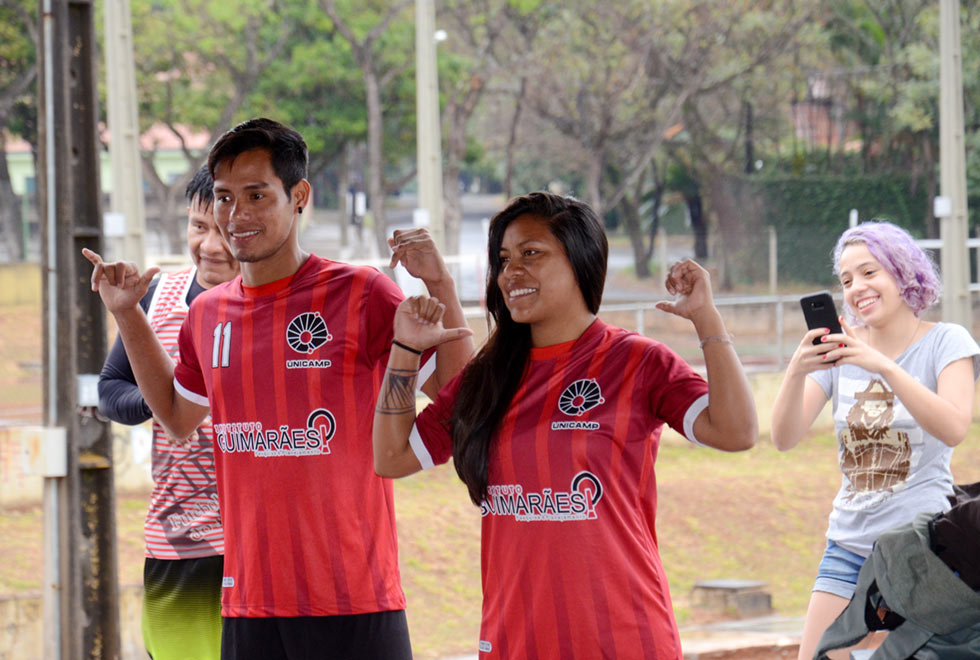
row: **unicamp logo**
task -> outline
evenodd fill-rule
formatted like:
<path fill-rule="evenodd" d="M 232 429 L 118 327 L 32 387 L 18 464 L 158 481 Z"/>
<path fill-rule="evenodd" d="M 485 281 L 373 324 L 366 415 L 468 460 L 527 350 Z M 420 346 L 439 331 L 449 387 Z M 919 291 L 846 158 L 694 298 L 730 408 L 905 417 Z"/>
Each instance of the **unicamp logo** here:
<path fill-rule="evenodd" d="M 559 398 L 558 405 L 559 410 L 566 415 L 578 418 L 588 411 L 605 402 L 599 385 L 595 379 L 580 379 L 569 385 L 562 393 Z M 553 421 L 551 426 L 552 430 L 573 430 L 577 429 L 596 430 L 600 427 L 597 421 Z"/>
<path fill-rule="evenodd" d="M 318 312 L 308 312 L 296 316 L 288 325 L 286 335 L 287 343 L 294 352 L 310 355 L 333 338 L 329 332 L 326 324 Z M 329 359 L 292 359 L 286 361 L 286 368 L 291 369 L 328 368 L 333 365 Z"/>
<path fill-rule="evenodd" d="M 606 401 L 602 396 L 601 389 L 595 379 L 580 379 L 568 386 L 560 396 L 558 405 L 560 410 L 568 416 L 580 416 L 589 410 Z"/>
<path fill-rule="evenodd" d="M 328 341 L 332 340 L 332 336 L 328 331 L 327 326 L 319 312 L 308 312 L 296 316 L 289 324 L 287 331 L 287 343 L 295 352 L 311 354 Z"/>

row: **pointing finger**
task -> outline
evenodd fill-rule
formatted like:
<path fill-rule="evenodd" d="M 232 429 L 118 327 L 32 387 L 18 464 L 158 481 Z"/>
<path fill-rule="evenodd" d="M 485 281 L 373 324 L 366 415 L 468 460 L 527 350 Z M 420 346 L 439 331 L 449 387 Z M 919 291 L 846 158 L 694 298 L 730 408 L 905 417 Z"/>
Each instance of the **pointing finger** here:
<path fill-rule="evenodd" d="M 145 273 L 139 278 L 139 283 L 141 287 L 148 286 L 154 277 L 160 272 L 160 268 L 156 267 L 152 267 L 147 269 Z"/>
<path fill-rule="evenodd" d="M 454 328 L 446 329 L 443 336 L 445 342 L 470 336 L 474 333 L 470 328 L 465 326 Z"/>

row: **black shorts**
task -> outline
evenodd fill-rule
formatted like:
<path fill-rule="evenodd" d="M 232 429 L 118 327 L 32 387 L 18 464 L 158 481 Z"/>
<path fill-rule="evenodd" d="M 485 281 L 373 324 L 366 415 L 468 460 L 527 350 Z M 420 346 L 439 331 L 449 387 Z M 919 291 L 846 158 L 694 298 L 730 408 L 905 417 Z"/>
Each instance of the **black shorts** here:
<path fill-rule="evenodd" d="M 222 627 L 221 660 L 411 660 L 412 654 L 406 615 L 402 610 L 355 615 L 345 615 L 318 617 L 224 618 Z"/>

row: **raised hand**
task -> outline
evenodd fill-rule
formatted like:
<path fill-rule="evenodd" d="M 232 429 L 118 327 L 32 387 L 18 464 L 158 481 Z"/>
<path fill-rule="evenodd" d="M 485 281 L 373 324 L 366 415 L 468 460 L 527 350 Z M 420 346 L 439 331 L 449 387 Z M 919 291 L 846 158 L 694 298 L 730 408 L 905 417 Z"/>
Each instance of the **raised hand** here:
<path fill-rule="evenodd" d="M 409 230 L 395 230 L 387 241 L 393 252 L 389 268 L 393 268 L 400 262 L 412 276 L 420 279 L 428 285 L 437 283 L 449 275 L 444 261 L 427 229 L 423 228 L 417 228 Z"/>
<path fill-rule="evenodd" d="M 686 259 L 671 265 L 665 283 L 667 292 L 677 297 L 675 301 L 662 301 L 657 303 L 656 307 L 661 310 L 694 321 L 700 312 L 714 311 L 714 306 L 709 273 L 692 259 Z"/>
<path fill-rule="evenodd" d="M 445 329 L 441 321 L 446 308 L 438 299 L 423 295 L 408 297 L 397 308 L 394 319 L 394 338 L 401 343 L 417 350 L 421 351 L 440 344 L 472 335 L 472 329 L 465 327 Z"/>
<path fill-rule="evenodd" d="M 147 291 L 154 276 L 159 272 L 159 268 L 151 267 L 142 274 L 134 262 L 114 262 L 106 263 L 99 254 L 84 248 L 81 254 L 94 265 L 91 281 L 92 291 L 98 291 L 108 311 L 112 313 L 129 310 L 137 306 Z"/>

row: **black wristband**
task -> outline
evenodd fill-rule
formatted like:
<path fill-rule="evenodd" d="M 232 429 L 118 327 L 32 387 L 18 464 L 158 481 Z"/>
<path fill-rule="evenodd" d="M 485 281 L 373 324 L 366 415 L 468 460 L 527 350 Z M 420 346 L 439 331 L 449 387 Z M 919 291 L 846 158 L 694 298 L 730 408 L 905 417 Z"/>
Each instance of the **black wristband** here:
<path fill-rule="evenodd" d="M 424 351 L 418 350 L 398 341 L 398 340 L 393 339 L 392 344 L 401 348 L 416 355 L 421 356 Z"/>

